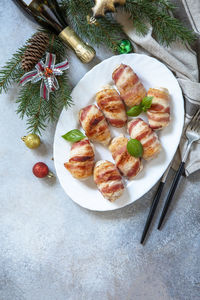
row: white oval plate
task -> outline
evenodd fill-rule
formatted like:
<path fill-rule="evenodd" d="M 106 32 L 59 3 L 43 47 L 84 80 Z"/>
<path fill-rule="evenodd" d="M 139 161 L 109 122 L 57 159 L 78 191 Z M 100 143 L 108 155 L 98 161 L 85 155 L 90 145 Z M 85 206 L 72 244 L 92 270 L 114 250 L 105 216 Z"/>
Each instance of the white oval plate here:
<path fill-rule="evenodd" d="M 114 210 L 125 206 L 137 200 L 150 190 L 163 174 L 171 161 L 179 144 L 184 121 L 184 104 L 181 90 L 176 79 L 170 70 L 163 64 L 154 58 L 140 54 L 126 54 L 111 57 L 97 65 L 83 77 L 72 91 L 72 97 L 75 104 L 67 110 L 63 109 L 58 122 L 54 139 L 54 161 L 57 175 L 63 188 L 73 201 L 88 209 L 98 211 L 103 211 Z M 151 87 L 164 87 L 168 88 L 172 99 L 171 104 L 171 122 L 169 126 L 158 133 L 163 149 L 161 153 L 153 160 L 146 162 L 143 160 L 144 167 L 141 173 L 132 181 L 126 181 L 126 188 L 123 196 L 113 203 L 105 199 L 97 189 L 92 177 L 84 181 L 75 180 L 63 165 L 68 160 L 71 146 L 69 142 L 65 141 L 61 136 L 70 130 L 77 128 L 82 130 L 79 123 L 78 116 L 79 110 L 87 105 L 95 103 L 95 94 L 104 86 L 108 84 L 113 85 L 112 76 L 113 70 L 121 63 L 130 65 L 137 74 L 147 90 Z M 114 162 L 108 149 L 95 142 L 95 160 L 105 159 Z M 113 137 L 122 133 L 127 135 L 126 128 L 120 129 L 116 129 L 110 126 L 111 132 Z"/>

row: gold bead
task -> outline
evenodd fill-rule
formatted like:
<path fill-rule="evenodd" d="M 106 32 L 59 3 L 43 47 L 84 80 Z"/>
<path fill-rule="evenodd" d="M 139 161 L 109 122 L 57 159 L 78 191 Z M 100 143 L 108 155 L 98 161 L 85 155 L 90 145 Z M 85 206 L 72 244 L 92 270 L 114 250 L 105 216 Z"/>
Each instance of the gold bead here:
<path fill-rule="evenodd" d="M 41 143 L 40 138 L 38 135 L 34 134 L 28 134 L 28 135 L 21 138 L 25 143 L 28 148 L 33 149 L 38 148 L 40 144 Z"/>

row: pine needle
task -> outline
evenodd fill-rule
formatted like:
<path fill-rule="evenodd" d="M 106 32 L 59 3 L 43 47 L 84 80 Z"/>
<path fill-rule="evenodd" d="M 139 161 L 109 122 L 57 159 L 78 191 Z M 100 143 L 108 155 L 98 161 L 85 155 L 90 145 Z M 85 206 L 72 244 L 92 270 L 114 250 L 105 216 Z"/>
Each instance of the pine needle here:
<path fill-rule="evenodd" d="M 150 23 L 153 27 L 153 35 L 161 44 L 168 45 L 175 41 L 180 41 L 184 43 L 192 43 L 196 38 L 194 33 L 183 25 L 180 21 L 172 16 L 172 13 L 176 7 L 168 0 L 156 0 L 158 1 L 150 0 L 126 0 L 126 4 L 123 8 L 123 10 L 130 14 L 130 18 L 132 19 L 134 28 L 135 28 L 138 34 L 145 34 L 145 26 L 146 22 Z M 144 30 L 142 33 L 142 27 Z"/>
<path fill-rule="evenodd" d="M 12 57 L 0 71 L 0 92 L 1 94 L 4 89 L 4 92 L 7 92 L 10 85 L 14 82 L 15 82 L 17 76 L 18 77 L 19 75 L 20 65 L 22 58 L 22 56 L 27 47 L 27 45 L 24 45 L 24 46 L 18 49 L 18 50 Z"/>
<path fill-rule="evenodd" d="M 111 14 L 106 14 L 105 18 L 99 18 L 97 21 L 97 25 L 88 23 L 87 17 L 91 18 L 92 14 L 91 8 L 94 4 L 93 1 L 88 0 L 84 1 L 76 0 L 70 0 L 66 1 L 62 1 L 62 2 L 68 21 L 79 36 L 93 45 L 97 47 L 104 44 L 108 48 L 115 52 L 116 52 L 118 45 L 119 41 L 125 36 L 121 25 L 113 18 Z"/>

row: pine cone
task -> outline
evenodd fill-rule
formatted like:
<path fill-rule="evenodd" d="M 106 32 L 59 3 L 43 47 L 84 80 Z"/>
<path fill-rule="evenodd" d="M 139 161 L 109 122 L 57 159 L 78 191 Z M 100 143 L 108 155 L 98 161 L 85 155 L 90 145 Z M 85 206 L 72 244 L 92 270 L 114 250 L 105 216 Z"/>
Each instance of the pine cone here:
<path fill-rule="evenodd" d="M 32 70 L 42 57 L 47 47 L 49 42 L 49 38 L 48 34 L 41 32 L 37 33 L 36 33 L 30 41 L 28 46 L 22 58 L 22 66 L 23 70 L 27 72 Z"/>

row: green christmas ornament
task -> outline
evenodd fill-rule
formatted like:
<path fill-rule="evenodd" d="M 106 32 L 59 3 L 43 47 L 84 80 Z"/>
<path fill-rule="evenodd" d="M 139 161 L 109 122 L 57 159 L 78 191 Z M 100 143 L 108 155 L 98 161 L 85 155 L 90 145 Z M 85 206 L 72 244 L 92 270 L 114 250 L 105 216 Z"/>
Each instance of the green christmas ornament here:
<path fill-rule="evenodd" d="M 121 40 L 121 41 L 118 46 L 118 50 L 119 54 L 127 54 L 131 52 L 133 52 L 133 48 L 131 42 L 129 40 L 125 39 Z"/>

